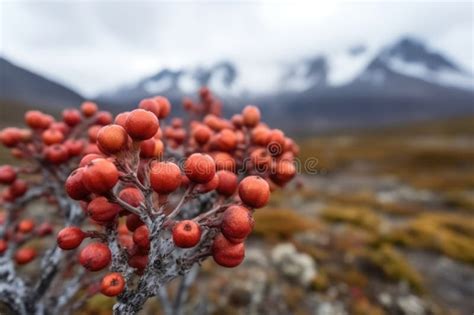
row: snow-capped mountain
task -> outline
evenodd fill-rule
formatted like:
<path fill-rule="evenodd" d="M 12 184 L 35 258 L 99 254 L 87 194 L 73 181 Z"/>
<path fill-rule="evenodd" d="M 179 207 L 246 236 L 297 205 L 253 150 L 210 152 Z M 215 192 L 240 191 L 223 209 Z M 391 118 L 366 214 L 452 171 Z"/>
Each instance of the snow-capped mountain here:
<path fill-rule="evenodd" d="M 259 104 L 267 122 L 276 124 L 289 131 L 310 133 L 316 130 L 338 127 L 354 127 L 450 116 L 474 114 L 474 80 L 473 75 L 439 52 L 435 51 L 417 39 L 403 38 L 387 46 L 379 48 L 361 45 L 328 55 L 318 55 L 284 64 L 275 63 L 270 59 L 266 61 L 259 60 L 243 63 L 228 61 L 217 62 L 213 64 L 175 69 L 164 69 L 133 84 L 103 93 L 95 100 L 113 112 L 132 109 L 143 98 L 161 94 L 169 97 L 174 104 L 179 104 L 182 97 L 194 95 L 201 86 L 209 86 L 224 102 L 224 110 L 231 114 L 247 103 Z M 6 110 L 5 104 L 23 104 L 31 106 L 42 106 L 53 105 L 59 108 L 67 104 L 76 105 L 82 100 L 81 96 L 59 84 L 46 79 L 39 75 L 11 64 L 4 59 L 0 59 L 2 67 L 2 86 L 0 100 L 2 110 Z M 173 113 L 179 115 L 180 106 L 175 106 Z"/>
<path fill-rule="evenodd" d="M 179 69 L 165 69 L 134 84 L 100 95 L 99 99 L 113 104 L 118 100 L 122 103 L 133 103 L 144 97 L 159 94 L 165 94 L 173 97 L 195 93 L 200 86 L 207 85 L 220 96 L 235 99 L 244 95 L 256 97 L 283 92 L 299 93 L 311 90 L 332 89 L 364 82 L 366 85 L 385 86 L 392 84 L 393 75 L 422 80 L 433 84 L 474 91 L 474 76 L 461 68 L 438 52 L 432 50 L 420 41 L 412 38 L 403 38 L 398 41 L 381 49 L 370 48 L 362 45 L 328 55 L 319 55 L 294 62 L 286 65 L 276 64 L 263 66 L 258 64 L 248 67 L 227 61 L 218 62 L 213 65 Z"/>

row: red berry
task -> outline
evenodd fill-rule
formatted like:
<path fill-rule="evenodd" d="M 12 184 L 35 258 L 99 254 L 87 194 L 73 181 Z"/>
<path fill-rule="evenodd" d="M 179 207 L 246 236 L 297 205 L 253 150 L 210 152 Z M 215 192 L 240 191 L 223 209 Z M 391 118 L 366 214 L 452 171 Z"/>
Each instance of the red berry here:
<path fill-rule="evenodd" d="M 64 141 L 64 136 L 62 132 L 58 130 L 52 129 L 51 128 L 46 130 L 42 133 L 42 138 L 43 142 L 47 145 L 58 144 Z"/>
<path fill-rule="evenodd" d="M 107 160 L 103 159 L 96 159 L 92 161 L 87 165 L 83 175 L 84 186 L 90 191 L 97 194 L 102 194 L 106 193 L 112 189 L 118 181 L 119 177 L 118 171 L 115 165 L 111 162 Z"/>
<path fill-rule="evenodd" d="M 193 132 L 193 136 L 195 140 L 199 145 L 203 145 L 207 143 L 211 137 L 213 132 L 212 131 L 210 128 L 205 125 L 201 125 L 197 127 L 196 128 Z"/>
<path fill-rule="evenodd" d="M 134 207 L 138 207 L 143 200 L 144 202 L 144 198 L 140 190 L 136 188 L 132 187 L 122 189 L 119 194 L 119 198 L 124 201 L 130 205 Z"/>
<path fill-rule="evenodd" d="M 128 137 L 127 133 L 124 128 L 119 125 L 109 125 L 102 127 L 99 131 L 97 135 L 97 143 L 100 150 L 106 154 L 113 154 L 125 149 L 128 143 Z"/>
<path fill-rule="evenodd" d="M 244 241 L 246 237 L 250 234 L 253 229 L 254 221 L 251 214 L 249 210 L 241 206 L 234 205 L 225 210 L 222 221 L 221 226 L 221 232 L 227 239 L 233 243 L 240 243 Z"/>
<path fill-rule="evenodd" d="M 15 254 L 14 258 L 17 264 L 22 265 L 26 264 L 30 262 L 36 258 L 37 253 L 35 249 L 31 248 L 22 248 L 18 250 L 17 250 Z"/>
<path fill-rule="evenodd" d="M 119 114 L 115 117 L 114 123 L 123 127 L 124 128 L 125 128 L 125 124 L 127 119 L 130 112 L 126 111 L 128 112 L 123 112 Z"/>
<path fill-rule="evenodd" d="M 50 223 L 46 222 L 45 222 L 38 226 L 36 234 L 41 237 L 44 236 L 50 235 L 53 231 L 53 227 Z"/>
<path fill-rule="evenodd" d="M 190 248 L 196 246 L 199 242 L 201 238 L 201 229 L 199 225 L 195 222 L 191 220 L 186 220 L 178 222 L 173 228 L 172 233 L 173 240 L 176 246 L 182 248 Z"/>
<path fill-rule="evenodd" d="M 77 200 L 81 200 L 85 199 L 89 196 L 90 192 L 85 186 L 83 181 L 83 177 L 84 167 L 80 167 L 71 173 L 67 179 L 65 183 L 65 188 L 67 193 L 72 199 Z"/>
<path fill-rule="evenodd" d="M 101 290 L 100 288 L 101 293 L 109 297 L 117 296 L 123 292 L 125 285 L 125 281 L 123 277 L 120 273 L 114 272 L 115 273 L 110 273 L 103 277 L 101 283 Z"/>
<path fill-rule="evenodd" d="M 135 231 L 136 229 L 144 224 L 141 220 L 139 216 L 133 213 L 128 215 L 127 214 L 126 223 L 126 227 L 127 227 L 129 231 Z"/>
<path fill-rule="evenodd" d="M 216 164 L 212 158 L 208 154 L 195 153 L 188 157 L 184 165 L 184 170 L 187 177 L 192 181 L 196 183 L 206 183 L 210 181 L 214 178 L 216 171 Z"/>
<path fill-rule="evenodd" d="M 237 137 L 234 131 L 233 131 L 229 129 L 224 129 L 217 134 L 216 143 L 218 149 L 222 151 L 229 152 L 235 150 L 237 146 Z"/>
<path fill-rule="evenodd" d="M 94 115 L 98 110 L 98 108 L 96 104 L 92 102 L 88 102 L 88 101 L 82 103 L 81 108 L 82 114 L 86 117 L 90 117 Z"/>
<path fill-rule="evenodd" d="M 207 193 L 214 190 L 218 187 L 219 183 L 219 178 L 216 173 L 212 180 L 204 184 L 198 184 L 196 187 L 196 192 L 203 194 Z"/>
<path fill-rule="evenodd" d="M 239 196 L 243 203 L 252 208 L 260 208 L 264 207 L 267 203 L 269 199 L 270 195 L 270 189 L 269 185 L 266 180 L 258 176 L 249 176 L 244 178 L 239 185 Z"/>
<path fill-rule="evenodd" d="M 159 194 L 168 194 L 174 191 L 180 187 L 182 180 L 181 172 L 178 166 L 171 162 L 157 162 L 153 163 L 150 169 L 150 183 L 154 191 L 155 191 Z"/>
<path fill-rule="evenodd" d="M 158 119 L 160 115 L 160 105 L 155 99 L 149 98 L 147 99 L 143 99 L 139 104 L 139 108 L 145 110 L 152 112 Z"/>
<path fill-rule="evenodd" d="M 87 211 L 90 217 L 95 221 L 101 223 L 106 223 L 114 220 L 117 216 L 121 209 L 121 207 L 117 204 L 109 202 L 105 197 L 97 197 L 88 204 Z"/>
<path fill-rule="evenodd" d="M 260 121 L 260 111 L 257 107 L 250 105 L 249 105 L 244 108 L 242 112 L 243 122 L 245 126 L 252 128 L 256 126 Z"/>
<path fill-rule="evenodd" d="M 82 119 L 79 111 L 75 109 L 65 109 L 62 114 L 63 118 L 63 120 L 67 125 L 72 127 L 75 126 L 80 123 Z"/>
<path fill-rule="evenodd" d="M 72 156 L 77 156 L 81 155 L 85 145 L 83 140 L 74 140 L 70 139 L 66 141 L 65 140 L 64 145 L 68 152 L 69 156 L 74 157 Z"/>
<path fill-rule="evenodd" d="M 243 260 L 245 256 L 245 248 L 243 243 L 234 244 L 225 238 L 223 234 L 218 234 L 214 240 L 212 247 L 212 253 L 214 261 L 221 266 L 230 268 L 238 266 Z"/>
<path fill-rule="evenodd" d="M 111 113 L 106 111 L 100 111 L 97 115 L 96 119 L 96 123 L 103 126 L 107 125 L 112 123 L 113 119 L 113 117 Z"/>
<path fill-rule="evenodd" d="M 94 125 L 90 127 L 89 126 L 88 133 L 88 137 L 90 142 L 92 143 L 96 143 L 97 141 L 98 133 L 102 126 L 98 125 Z"/>
<path fill-rule="evenodd" d="M 212 154 L 212 156 L 215 162 L 217 171 L 218 170 L 225 170 L 233 172 L 235 171 L 236 165 L 235 159 L 229 154 L 225 152 L 216 152 Z"/>
<path fill-rule="evenodd" d="M 80 251 L 79 258 L 79 262 L 82 266 L 91 271 L 97 271 L 102 269 L 106 267 L 110 263 L 111 259 L 111 252 L 108 246 L 102 243 L 94 242 L 89 244 Z"/>
<path fill-rule="evenodd" d="M 17 228 L 19 232 L 23 233 L 27 233 L 31 232 L 34 228 L 35 227 L 35 223 L 33 220 L 29 219 L 22 219 L 18 224 Z"/>
<path fill-rule="evenodd" d="M 64 227 L 61 231 L 60 230 L 57 236 L 57 241 L 58 247 L 64 250 L 71 250 L 76 248 L 79 247 L 86 235 L 80 228 L 72 226 L 68 227 Z"/>
<path fill-rule="evenodd" d="M 158 118 L 163 119 L 167 117 L 170 114 L 171 110 L 171 105 L 169 101 L 166 97 L 161 96 L 157 96 L 153 98 L 155 102 L 159 103 L 160 109 Z"/>
<path fill-rule="evenodd" d="M 18 143 L 22 141 L 22 132 L 20 129 L 16 128 L 9 127 L 2 130 L 0 134 L 0 142 L 5 146 L 9 148 L 15 147 Z"/>
<path fill-rule="evenodd" d="M 0 167 L 0 184 L 7 184 L 7 185 L 12 183 L 16 180 L 17 176 L 17 174 L 15 170 L 12 166 L 8 165 L 5 165 Z"/>
<path fill-rule="evenodd" d="M 270 130 L 267 149 L 269 153 L 273 156 L 280 156 L 284 151 L 286 142 L 284 134 L 281 130 L 275 129 L 271 131 Z"/>
<path fill-rule="evenodd" d="M 21 197 L 22 196 L 26 193 L 28 189 L 28 185 L 27 182 L 21 179 L 16 179 L 10 186 L 9 190 L 11 195 L 15 198 Z"/>
<path fill-rule="evenodd" d="M 91 153 L 86 155 L 80 160 L 79 167 L 84 167 L 91 163 L 92 161 L 96 159 L 100 159 L 104 158 L 104 156 L 100 154 L 95 153 Z"/>
<path fill-rule="evenodd" d="M 148 111 L 141 109 L 136 109 L 129 114 L 125 123 L 125 128 L 130 137 L 135 140 L 146 140 L 152 138 L 157 132 L 159 127 L 159 123 L 157 117 L 152 113 Z"/>
<path fill-rule="evenodd" d="M 49 127 L 49 126 L 52 122 L 51 118 L 39 111 L 27 111 L 25 114 L 25 121 L 28 126 L 33 129 L 45 129 Z"/>
<path fill-rule="evenodd" d="M 133 236 L 133 240 L 135 244 L 144 249 L 149 249 L 150 245 L 149 235 L 149 231 L 147 227 L 144 225 L 142 225 L 135 230 Z"/>
<path fill-rule="evenodd" d="M 237 189 L 238 185 L 238 179 L 236 174 L 232 172 L 224 170 L 221 170 L 216 173 L 219 178 L 219 183 L 216 190 L 220 194 L 224 196 L 229 197 L 233 195 Z"/>
<path fill-rule="evenodd" d="M 279 185 L 283 185 L 290 181 L 292 179 L 293 179 L 296 174 L 296 168 L 294 164 L 290 161 L 283 160 L 276 163 L 276 164 L 272 170 L 271 177 L 272 181 L 277 184 Z"/>
<path fill-rule="evenodd" d="M 59 144 L 56 144 L 49 146 L 44 149 L 44 155 L 46 160 L 53 164 L 57 165 L 61 164 L 65 162 L 69 159 L 69 154 L 67 148 L 63 145 Z"/>

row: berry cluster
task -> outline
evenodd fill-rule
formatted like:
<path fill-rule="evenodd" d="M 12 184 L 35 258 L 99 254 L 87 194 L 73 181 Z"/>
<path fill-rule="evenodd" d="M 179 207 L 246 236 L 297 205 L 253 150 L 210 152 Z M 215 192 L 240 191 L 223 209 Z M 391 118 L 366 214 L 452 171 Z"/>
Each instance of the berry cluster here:
<path fill-rule="evenodd" d="M 207 88 L 202 88 L 198 100 L 183 99 L 185 118 L 167 119 L 173 107 L 165 97 L 159 96 L 142 100 L 134 111 L 119 113 L 114 119 L 110 113 L 99 111 L 94 103 L 84 102 L 80 111 L 72 109 L 63 111 L 63 122 L 57 122 L 50 116 L 37 111 L 28 112 L 24 118 L 30 129 L 6 128 L 0 135 L 0 140 L 17 157 L 36 161 L 39 166 L 29 173 L 42 172 L 49 177 L 33 185 L 41 188 L 50 182 L 60 184 L 41 192 L 60 208 L 75 206 L 81 212 L 71 216 L 71 211 L 64 213 L 63 227 L 57 235 L 57 246 L 64 251 L 72 251 L 79 248 L 78 261 L 86 270 L 93 272 L 108 269 L 109 273 L 102 275 L 101 286 L 95 288 L 107 296 L 117 296 L 117 303 L 114 307 L 115 314 L 132 314 L 137 312 L 149 297 L 158 295 L 159 289 L 178 276 L 188 273 L 191 268 L 211 255 L 217 264 L 226 267 L 235 267 L 243 261 L 245 254 L 244 242 L 253 229 L 253 211 L 267 205 L 272 190 L 286 185 L 296 174 L 294 159 L 298 152 L 297 145 L 280 130 L 270 128 L 262 122 L 259 108 L 249 105 L 230 119 L 222 118 L 222 105 Z M 10 186 L 2 193 L 2 200 L 13 203 L 27 193 L 28 183 L 16 177 L 20 170 L 4 165 L 0 170 L 0 182 Z M 18 231 L 29 233 L 34 229 L 34 223 L 22 221 Z M 27 262 L 35 258 L 36 252 L 20 252 L 20 261 Z M 10 236 L 0 236 L 0 255 L 6 250 Z M 64 265 L 72 266 L 70 259 Z"/>
<path fill-rule="evenodd" d="M 0 269 L 1 278 L 0 300 L 5 301 L 17 314 L 34 313 L 39 309 L 46 309 L 46 299 L 58 299 L 58 292 L 49 292 L 50 285 L 58 274 L 68 278 L 64 273 L 74 261 L 74 257 L 61 257 L 61 250 L 51 246 L 50 236 L 59 227 L 66 225 L 81 225 L 85 216 L 79 206 L 68 198 L 64 190 L 65 181 L 70 172 L 77 167 L 79 161 L 86 152 L 100 152 L 94 145 L 85 140 L 88 130 L 108 124 L 112 121 L 112 115 L 107 112 L 99 112 L 96 105 L 90 102 L 84 102 L 80 111 L 75 109 L 67 109 L 63 111 L 62 120 L 57 121 L 51 116 L 36 110 L 28 111 L 25 115 L 25 128 L 8 127 L 0 131 L 0 143 L 7 147 L 12 155 L 18 162 L 13 165 L 0 165 L 0 184 L 3 188 L 0 193 Z M 17 267 L 34 262 L 39 259 L 42 269 L 36 276 L 35 281 L 25 281 L 17 272 L 22 271 Z M 80 281 L 78 289 L 88 286 L 88 281 Z"/>

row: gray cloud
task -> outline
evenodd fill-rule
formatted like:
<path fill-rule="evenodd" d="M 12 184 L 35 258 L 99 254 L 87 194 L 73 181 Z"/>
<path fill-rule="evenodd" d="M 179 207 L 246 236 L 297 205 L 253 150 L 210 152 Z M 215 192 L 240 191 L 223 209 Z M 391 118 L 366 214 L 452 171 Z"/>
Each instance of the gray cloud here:
<path fill-rule="evenodd" d="M 435 47 L 441 49 L 470 69 L 474 69 L 473 28 L 473 2 L 383 1 L 371 2 L 299 1 L 275 2 L 232 2 L 214 1 L 210 2 L 106 1 L 11 1 L 5 0 L 1 2 L 0 50 L 7 58 L 66 83 L 88 96 L 155 72 L 162 66 L 175 67 L 211 62 L 220 59 L 230 59 L 247 68 L 290 61 L 322 52 L 334 52 L 358 43 L 366 43 L 376 47 L 383 45 L 401 35 L 410 34 L 422 37 Z"/>

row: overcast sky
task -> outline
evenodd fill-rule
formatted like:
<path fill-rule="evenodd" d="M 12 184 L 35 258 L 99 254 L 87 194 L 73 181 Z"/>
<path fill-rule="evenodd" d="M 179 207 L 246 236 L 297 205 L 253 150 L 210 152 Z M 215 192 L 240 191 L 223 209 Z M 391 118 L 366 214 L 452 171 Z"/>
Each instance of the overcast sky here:
<path fill-rule="evenodd" d="M 420 37 L 435 48 L 440 49 L 463 66 L 474 71 L 473 2 L 435 1 L 343 1 L 289 1 L 285 2 L 267 1 L 112 1 L 100 0 L 92 1 L 20 1 L 0 0 L 0 53 L 8 59 L 70 86 L 87 96 L 92 96 L 103 91 L 156 72 L 163 67 L 183 67 L 225 59 L 234 61 L 239 65 L 249 67 L 289 62 L 320 53 L 331 53 L 361 43 L 377 47 L 392 42 L 399 36 L 408 34 Z"/>

